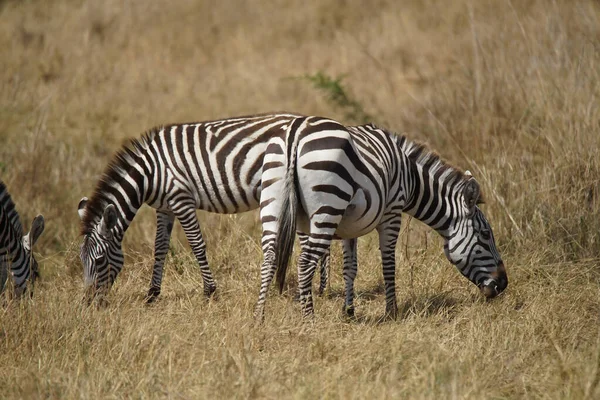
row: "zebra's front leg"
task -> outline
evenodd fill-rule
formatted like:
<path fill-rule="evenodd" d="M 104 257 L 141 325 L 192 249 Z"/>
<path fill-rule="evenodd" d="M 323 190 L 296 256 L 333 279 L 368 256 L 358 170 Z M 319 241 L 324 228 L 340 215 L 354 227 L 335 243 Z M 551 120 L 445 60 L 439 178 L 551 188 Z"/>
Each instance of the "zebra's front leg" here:
<path fill-rule="evenodd" d="M 343 275 L 345 283 L 345 301 L 343 311 L 346 316 L 350 317 L 354 317 L 355 310 L 353 302 L 354 298 L 354 283 L 357 273 L 357 238 L 353 239 L 348 239 L 343 241 Z"/>
<path fill-rule="evenodd" d="M 378 226 L 377 230 L 379 234 L 379 242 L 382 260 L 382 264 L 386 301 L 385 317 L 388 318 L 396 319 L 398 311 L 395 289 L 395 269 L 396 265 L 395 258 L 395 251 L 401 224 L 401 215 L 392 215 L 387 218 Z"/>
<path fill-rule="evenodd" d="M 204 286 L 204 294 L 209 298 L 215 291 L 217 286 L 209 267 L 206 255 L 206 246 L 200 228 L 196 213 L 196 206 L 192 203 L 183 203 L 180 199 L 176 206 L 172 208 L 175 215 L 179 221 L 184 231 L 190 246 L 198 262 Z"/>
<path fill-rule="evenodd" d="M 157 210 L 157 223 L 155 245 L 155 260 L 150 287 L 147 297 L 147 303 L 151 303 L 154 302 L 161 292 L 161 286 L 163 274 L 163 268 L 166 257 L 168 251 L 169 243 L 174 223 L 175 216 L 172 212 L 163 210 Z"/>
<path fill-rule="evenodd" d="M 318 239 L 309 237 L 300 255 L 298 263 L 298 276 L 299 298 L 303 317 L 309 317 L 314 315 L 313 299 L 312 292 L 312 283 L 316 268 L 319 262 L 328 250 L 331 243 L 331 237 L 328 235 L 319 235 Z"/>

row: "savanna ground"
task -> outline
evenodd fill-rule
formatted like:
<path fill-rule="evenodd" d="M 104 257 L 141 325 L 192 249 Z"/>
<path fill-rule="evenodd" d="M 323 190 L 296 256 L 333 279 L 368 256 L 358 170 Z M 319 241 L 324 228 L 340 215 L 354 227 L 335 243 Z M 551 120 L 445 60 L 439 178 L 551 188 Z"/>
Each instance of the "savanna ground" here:
<path fill-rule="evenodd" d="M 38 212 L 46 216 L 46 229 L 36 250 L 43 278 L 32 300 L 6 303 L 0 310 L 0 398 L 256 398 L 388 398 L 599 398 L 600 340 L 600 4 L 596 1 L 305 1 L 301 2 L 183 1 L 4 1 L 0 2 L 0 175 L 11 191 L 26 225 Z M 203 297 L 199 272 L 179 226 L 175 229 L 160 301 L 148 307 L 143 301 L 151 276 L 154 212 L 144 207 L 125 237 L 126 263 L 103 309 L 83 306 L 77 204 L 82 195 L 89 196 L 112 154 L 125 140 L 161 123 L 194 121 L 278 110 L 329 116 L 351 125 L 370 116 L 373 122 L 427 143 L 459 168 L 471 170 L 482 186 L 487 203 L 482 207 L 492 225 L 509 274 L 509 288 L 500 298 L 487 302 L 444 258 L 438 236 L 418 222 L 405 220 L 397 261 L 397 289 L 402 315 L 397 321 L 378 322 L 385 308 L 376 236 L 360 238 L 357 319 L 349 322 L 341 317 L 342 289 L 340 245 L 334 246 L 331 285 L 327 295 L 317 299 L 315 320 L 303 323 L 294 295 L 294 273 L 284 294 L 270 293 L 264 326 L 253 328 L 252 311 L 259 290 L 260 230 L 256 212 L 230 216 L 200 213 L 211 265 L 219 285 L 219 299 L 208 302 Z M 310 82 L 318 75 L 340 81 Z M 343 88 L 351 101 L 338 95 Z"/>

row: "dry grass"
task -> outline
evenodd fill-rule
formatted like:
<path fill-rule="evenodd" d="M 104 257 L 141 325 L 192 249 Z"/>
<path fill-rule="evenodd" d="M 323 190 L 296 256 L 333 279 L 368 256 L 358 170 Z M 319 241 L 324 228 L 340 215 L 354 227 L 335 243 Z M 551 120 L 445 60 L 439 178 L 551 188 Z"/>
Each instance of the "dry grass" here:
<path fill-rule="evenodd" d="M 600 398 L 600 157 L 600 8 L 595 1 L 347 1 L 275 2 L 262 6 L 245 2 L 41 1 L 0 1 L 0 172 L 27 223 L 39 211 L 46 216 L 46 230 L 37 249 L 43 276 L 34 299 L 0 308 L 0 398 L 198 398 L 210 397 L 440 398 Z M 315 320 L 304 324 L 293 298 L 293 277 L 285 296 L 270 295 L 265 325 L 253 329 L 251 315 L 259 288 L 260 229 L 255 212 L 230 217 L 200 213 L 209 249 L 209 258 L 220 289 L 218 300 L 207 302 L 202 295 L 200 275 L 180 229 L 176 228 L 160 302 L 148 307 L 142 301 L 149 283 L 154 225 L 153 211 L 144 208 L 126 235 L 126 264 L 104 309 L 85 308 L 80 304 L 82 277 L 78 254 L 77 200 L 90 193 L 111 154 L 123 140 L 161 123 L 208 119 L 281 109 L 341 118 L 345 115 L 305 82 L 288 78 L 321 71 L 334 76 L 345 74 L 346 87 L 378 123 L 428 142 L 450 161 L 476 174 L 488 199 L 484 209 L 494 228 L 511 280 L 504 296 L 488 303 L 443 257 L 439 238 L 416 221 L 406 225 L 398 251 L 398 293 L 403 318 L 394 322 L 379 323 L 384 307 L 377 241 L 372 235 L 360 240 L 357 321 L 341 319 L 342 289 L 339 246 L 335 247 L 330 295 L 317 299 Z"/>

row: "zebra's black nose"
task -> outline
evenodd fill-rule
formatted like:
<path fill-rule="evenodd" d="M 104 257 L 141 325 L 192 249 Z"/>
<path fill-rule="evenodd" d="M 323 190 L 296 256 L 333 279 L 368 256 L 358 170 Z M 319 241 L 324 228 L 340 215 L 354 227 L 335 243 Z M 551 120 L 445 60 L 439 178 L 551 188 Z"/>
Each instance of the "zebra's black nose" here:
<path fill-rule="evenodd" d="M 505 290 L 508 284 L 508 278 L 506 272 L 506 270 L 503 263 L 501 262 L 498 266 L 494 279 L 496 280 L 498 294 Z"/>
<path fill-rule="evenodd" d="M 491 284 L 481 286 L 480 289 L 483 295 L 488 299 L 490 299 L 496 297 L 499 293 L 497 288 L 497 284 L 495 282 L 489 283 Z"/>
<path fill-rule="evenodd" d="M 485 297 L 489 299 L 494 298 L 505 290 L 508 284 L 508 280 L 505 268 L 503 263 L 500 263 L 495 271 L 490 275 L 493 279 L 489 284 L 480 286 L 480 290 Z"/>

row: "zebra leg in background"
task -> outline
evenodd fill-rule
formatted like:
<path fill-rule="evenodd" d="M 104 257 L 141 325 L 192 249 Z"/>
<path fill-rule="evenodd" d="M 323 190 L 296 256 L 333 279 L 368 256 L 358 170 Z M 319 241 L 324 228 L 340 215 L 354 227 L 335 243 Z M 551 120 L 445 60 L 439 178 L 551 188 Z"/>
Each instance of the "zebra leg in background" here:
<path fill-rule="evenodd" d="M 395 289 L 395 270 L 396 266 L 395 257 L 395 251 L 401 225 L 401 215 L 391 215 L 376 228 L 379 234 L 379 242 L 382 260 L 384 282 L 386 298 L 386 304 L 385 317 L 396 319 L 398 311 Z"/>
<path fill-rule="evenodd" d="M 163 274 L 163 267 L 165 260 L 174 223 L 175 215 L 169 211 L 157 210 L 157 223 L 155 245 L 155 260 L 150 288 L 147 297 L 147 303 L 153 303 L 159 295 L 161 291 L 161 285 Z"/>
<path fill-rule="evenodd" d="M 354 317 L 354 306 L 353 302 L 354 298 L 354 283 L 357 273 L 357 238 L 353 239 L 348 239 L 343 241 L 343 275 L 345 283 L 345 301 L 343 309 L 344 314 L 349 317 Z"/>
<path fill-rule="evenodd" d="M 184 231 L 190 246 L 198 262 L 204 285 L 204 293 L 208 298 L 216 291 L 216 284 L 212 274 L 209 268 L 206 256 L 206 246 L 200 228 L 196 213 L 196 207 L 192 201 L 184 203 L 180 198 L 176 205 L 171 207 L 175 216 L 179 221 Z"/>
<path fill-rule="evenodd" d="M 323 256 L 320 261 L 320 284 L 318 294 L 320 297 L 324 293 L 328 286 L 329 281 L 330 259 L 330 248 Z"/>
<path fill-rule="evenodd" d="M 317 235 L 309 236 L 307 240 L 306 245 L 301 252 L 298 263 L 298 285 L 300 305 L 302 310 L 302 316 L 307 317 L 314 315 L 312 291 L 312 282 L 318 262 L 322 259 L 329 250 L 332 239 L 331 235 L 327 234 L 319 234 Z"/>

